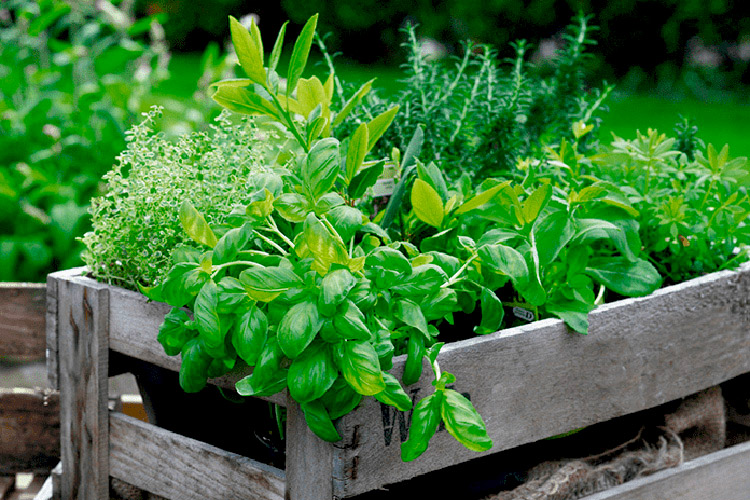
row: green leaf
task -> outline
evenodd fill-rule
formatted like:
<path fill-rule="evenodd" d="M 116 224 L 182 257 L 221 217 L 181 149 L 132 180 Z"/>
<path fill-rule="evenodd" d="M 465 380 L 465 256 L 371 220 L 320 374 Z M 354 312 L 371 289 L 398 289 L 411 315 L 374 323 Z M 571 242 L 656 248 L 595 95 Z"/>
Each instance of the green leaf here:
<path fill-rule="evenodd" d="M 349 197 L 355 199 L 361 198 L 369 188 L 375 185 L 378 179 L 383 173 L 385 165 L 385 161 L 378 161 L 375 165 L 363 169 L 356 174 L 349 184 L 348 191 Z"/>
<path fill-rule="evenodd" d="M 439 266 L 432 264 L 425 264 L 413 268 L 412 274 L 401 283 L 391 287 L 391 291 L 404 295 L 415 295 L 432 294 L 438 291 L 449 279 L 445 272 Z"/>
<path fill-rule="evenodd" d="M 512 247 L 500 244 L 494 245 L 486 245 L 478 249 L 478 254 L 483 264 L 494 270 L 510 277 L 516 289 L 520 291 L 528 286 L 529 280 L 529 270 L 526 262 L 523 256 L 516 250 Z"/>
<path fill-rule="evenodd" d="M 249 224 L 245 224 L 240 228 L 235 228 L 230 230 L 219 239 L 213 251 L 212 262 L 215 265 L 221 264 L 233 261 L 237 258 L 238 253 L 246 247 L 251 240 L 253 233 L 253 227 Z"/>
<path fill-rule="evenodd" d="M 485 425 L 481 417 L 468 399 L 454 390 L 446 389 L 439 409 L 446 428 L 453 437 L 467 448 L 473 451 L 481 452 L 489 450 L 493 444 L 487 433 Z"/>
<path fill-rule="evenodd" d="M 314 259 L 312 269 L 319 272 L 320 275 L 325 275 L 332 264 L 336 264 L 347 265 L 349 261 L 347 250 L 339 236 L 332 234 L 329 230 L 315 215 L 311 213 L 307 217 L 304 223 L 303 230 L 304 239 L 307 246 Z"/>
<path fill-rule="evenodd" d="M 414 302 L 408 299 L 400 299 L 395 302 L 393 310 L 393 316 L 406 324 L 418 330 L 426 335 L 429 335 L 429 331 L 427 328 L 427 322 L 419 306 Z"/>
<path fill-rule="evenodd" d="M 162 297 L 166 303 L 174 307 L 182 307 L 189 303 L 197 294 L 209 277 L 208 273 L 199 268 L 198 264 L 186 262 L 177 264 L 170 270 L 162 286 Z"/>
<path fill-rule="evenodd" d="M 266 315 L 254 303 L 245 313 L 240 316 L 232 334 L 232 343 L 238 356 L 246 362 L 250 366 L 254 366 L 267 340 L 268 326 L 268 321 Z"/>
<path fill-rule="evenodd" d="M 405 385 L 411 385 L 419 381 L 422 373 L 422 359 L 426 354 L 425 340 L 423 335 L 416 333 L 412 333 L 409 337 L 407 347 L 407 358 L 402 379 Z"/>
<path fill-rule="evenodd" d="M 650 262 L 641 259 L 631 262 L 623 257 L 602 258 L 592 259 L 584 272 L 608 288 L 622 295 L 629 296 L 646 296 L 660 287 L 662 280 L 658 272 Z"/>
<path fill-rule="evenodd" d="M 302 178 L 304 187 L 311 197 L 310 201 L 315 202 L 324 194 L 330 192 L 339 173 L 339 142 L 333 138 L 325 138 L 315 142 L 306 157 L 302 167 Z"/>
<path fill-rule="evenodd" d="M 534 222 L 543 208 L 545 207 L 551 196 L 552 190 L 551 186 L 548 184 L 544 184 L 537 189 L 524 201 L 522 208 L 522 214 L 527 224 Z"/>
<path fill-rule="evenodd" d="M 445 180 L 439 168 L 432 162 L 425 166 L 425 165 L 417 160 L 416 163 L 418 177 L 429 184 L 440 196 L 442 201 L 444 202 L 448 200 L 448 191 Z"/>
<path fill-rule="evenodd" d="M 218 312 L 218 298 L 219 290 L 217 285 L 211 280 L 206 282 L 197 295 L 194 307 L 194 315 L 196 324 L 201 337 L 207 345 L 216 346 L 223 344 L 224 340 L 221 324 Z"/>
<path fill-rule="evenodd" d="M 311 46 L 312 41 L 316 28 L 318 17 L 318 13 L 308 19 L 295 43 L 290 60 L 287 82 L 287 95 L 291 95 L 295 88 L 299 79 L 303 73 L 306 65 Z"/>
<path fill-rule="evenodd" d="M 545 303 L 545 310 L 549 313 L 561 319 L 573 330 L 584 335 L 588 333 L 588 316 L 589 312 L 595 309 L 594 305 L 579 301 L 571 300 L 558 300 Z"/>
<path fill-rule="evenodd" d="M 313 401 L 301 404 L 301 408 L 304 414 L 306 422 L 311 430 L 320 438 L 328 442 L 335 442 L 341 440 L 341 438 L 334 426 L 331 418 L 322 401 L 320 400 Z"/>
<path fill-rule="evenodd" d="M 291 307 L 288 312 L 284 315 L 278 327 L 278 338 L 279 344 L 284 354 L 291 359 L 293 359 L 300 355 L 312 341 L 322 326 L 323 321 L 320 317 L 315 301 L 308 297 L 303 301 Z"/>
<path fill-rule="evenodd" d="M 442 201 L 438 193 L 426 182 L 418 178 L 414 183 L 411 194 L 411 201 L 415 215 L 422 221 L 434 227 L 441 227 L 444 216 L 444 209 Z"/>
<path fill-rule="evenodd" d="M 349 386 L 343 376 L 339 375 L 328 391 L 322 396 L 321 400 L 325 406 L 329 413 L 330 418 L 335 420 L 347 414 L 357 407 L 362 400 L 362 396 Z"/>
<path fill-rule="evenodd" d="M 263 58 L 262 47 L 258 47 L 254 38 L 246 28 L 236 19 L 229 15 L 231 36 L 240 64 L 249 78 L 258 84 L 265 85 L 266 75 L 263 63 Z"/>
<path fill-rule="evenodd" d="M 252 267 L 241 272 L 239 276 L 239 280 L 253 299 L 264 302 L 270 302 L 283 292 L 294 287 L 303 285 L 302 281 L 291 269 L 280 267 Z"/>
<path fill-rule="evenodd" d="M 256 362 L 255 367 L 251 375 L 244 378 L 236 383 L 235 387 L 238 393 L 243 396 L 270 396 L 277 393 L 282 390 L 287 386 L 287 370 L 281 368 L 280 363 L 283 358 L 283 355 L 276 337 L 271 337 L 267 342 Z"/>
<path fill-rule="evenodd" d="M 385 213 L 379 225 L 384 229 L 388 229 L 398 213 L 402 208 L 402 200 L 407 188 L 407 184 L 414 169 L 414 164 L 423 144 L 424 138 L 424 133 L 421 125 L 418 125 L 408 145 L 401 164 L 401 177 L 386 207 Z"/>
<path fill-rule="evenodd" d="M 504 311 L 502 303 L 494 292 L 488 289 L 483 287 L 481 293 L 481 308 L 482 314 L 481 325 L 474 327 L 474 332 L 480 335 L 488 334 L 496 332 L 500 329 L 504 316 Z"/>
<path fill-rule="evenodd" d="M 336 231 L 344 241 L 349 241 L 363 225 L 363 214 L 359 209 L 346 205 L 343 205 L 332 208 L 328 213 L 327 218 Z"/>
<path fill-rule="evenodd" d="M 313 343 L 293 361 L 289 368 L 288 379 L 289 394 L 297 401 L 301 403 L 309 402 L 320 398 L 332 385 L 339 374 L 331 356 L 328 345 L 319 341 Z"/>
<path fill-rule="evenodd" d="M 438 292 L 420 301 L 420 307 L 427 321 L 434 321 L 443 318 L 447 315 L 460 310 L 456 291 L 450 288 L 441 288 Z"/>
<path fill-rule="evenodd" d="M 399 106 L 393 106 L 393 107 L 382 113 L 366 124 L 368 131 L 368 140 L 367 151 L 371 151 L 377 141 L 386 131 L 392 122 L 399 109 Z"/>
<path fill-rule="evenodd" d="M 416 406 L 413 413 L 408 439 L 401 444 L 401 457 L 404 462 L 408 462 L 413 460 L 420 456 L 428 447 L 430 439 L 434 436 L 441 418 L 441 409 L 444 397 L 443 391 L 438 391 L 422 399 Z"/>
<path fill-rule="evenodd" d="M 222 106 L 236 113 L 253 115 L 258 114 L 270 116 L 277 121 L 282 121 L 282 117 L 276 107 L 271 102 L 254 92 L 254 89 L 228 85 L 219 85 L 217 89 L 212 96 L 212 99 Z"/>
<path fill-rule="evenodd" d="M 175 356 L 181 352 L 186 342 L 190 340 L 195 336 L 195 332 L 188 329 L 185 323 L 191 320 L 186 312 L 174 306 L 165 317 L 163 322 L 159 328 L 157 339 L 164 349 L 167 355 L 171 356 Z"/>
<path fill-rule="evenodd" d="M 476 195 L 458 207 L 455 213 L 456 215 L 460 215 L 476 208 L 478 208 L 490 201 L 496 194 L 510 185 L 511 181 L 506 181 L 482 192 Z"/>
<path fill-rule="evenodd" d="M 179 374 L 179 383 L 183 390 L 188 393 L 195 393 L 200 391 L 206 385 L 208 376 L 208 369 L 212 359 L 204 350 L 203 343 L 200 339 L 194 339 L 187 342 L 183 347 L 181 353 L 181 364 Z"/>
<path fill-rule="evenodd" d="M 532 230 L 535 234 L 535 241 L 539 257 L 540 265 L 545 266 L 555 260 L 562 249 L 570 242 L 574 235 L 574 226 L 568 213 L 564 210 L 559 210 L 551 213 L 536 220 Z"/>
<path fill-rule="evenodd" d="M 360 394 L 367 396 L 377 394 L 385 390 L 385 384 L 378 360 L 377 354 L 370 342 L 344 341 L 341 345 L 341 351 L 342 355 L 341 364 L 341 371 L 348 384 L 356 391 Z"/>
<path fill-rule="evenodd" d="M 304 221 L 311 208 L 307 200 L 303 195 L 296 193 L 285 193 L 275 199 L 274 206 L 280 215 L 289 222 L 299 223 Z"/>
<path fill-rule="evenodd" d="M 361 311 L 352 301 L 347 299 L 340 305 L 336 314 L 333 319 L 333 324 L 336 331 L 336 336 L 341 339 L 362 340 L 370 340 L 372 335 L 365 323 L 365 318 Z"/>
<path fill-rule="evenodd" d="M 327 274 L 323 277 L 320 288 L 320 293 L 318 299 L 318 308 L 323 315 L 327 316 L 335 315 L 337 306 L 345 301 L 348 294 L 357 283 L 356 279 L 347 269 L 337 269 Z"/>
<path fill-rule="evenodd" d="M 268 68 L 270 72 L 274 72 L 278 64 L 283 47 L 283 42 L 288 22 L 287 20 L 282 26 L 279 31 L 269 60 L 269 64 Z"/>
<path fill-rule="evenodd" d="M 356 176 L 363 162 L 368 151 L 368 125 L 362 122 L 350 138 L 346 158 L 345 168 L 347 185 Z"/>
<path fill-rule="evenodd" d="M 212 248 L 215 247 L 218 241 L 215 235 L 202 215 L 197 211 L 189 200 L 185 200 L 180 207 L 179 218 L 182 226 L 188 236 L 194 241 L 201 244 L 206 245 Z"/>
<path fill-rule="evenodd" d="M 207 372 L 209 378 L 219 377 L 224 375 L 234 368 L 236 361 L 236 357 L 223 357 L 212 359 Z"/>
<path fill-rule="evenodd" d="M 406 393 L 399 382 L 398 379 L 389 373 L 383 372 L 384 379 L 386 388 L 381 392 L 375 395 L 375 399 L 382 403 L 396 407 L 399 411 L 408 411 L 412 409 L 413 405 L 411 398 Z"/>
<path fill-rule="evenodd" d="M 336 115 L 332 123 L 332 127 L 336 127 L 341 124 L 363 97 L 371 91 L 372 83 L 376 80 L 373 79 L 360 86 L 360 87 L 345 104 L 343 108 Z"/>
<path fill-rule="evenodd" d="M 234 313 L 237 308 L 241 306 L 248 306 L 250 299 L 245 289 L 237 279 L 232 277 L 225 277 L 218 283 L 219 293 L 218 306 L 217 310 L 219 314 L 229 314 Z"/>

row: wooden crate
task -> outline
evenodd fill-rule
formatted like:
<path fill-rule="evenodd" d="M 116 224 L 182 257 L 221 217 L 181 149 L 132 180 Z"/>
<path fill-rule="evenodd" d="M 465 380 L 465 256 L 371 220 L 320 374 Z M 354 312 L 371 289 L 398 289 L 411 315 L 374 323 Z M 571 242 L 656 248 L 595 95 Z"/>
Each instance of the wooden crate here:
<path fill-rule="evenodd" d="M 133 292 L 95 282 L 75 270 L 50 275 L 47 327 L 50 379 L 61 388 L 62 498 L 106 498 L 109 475 L 173 499 L 240 498 L 315 500 L 350 497 L 435 470 L 675 400 L 750 371 L 750 265 L 737 272 L 720 272 L 657 291 L 649 297 L 624 300 L 600 307 L 591 315 L 589 336 L 569 332 L 560 320 L 546 320 L 445 346 L 440 357 L 441 368 L 457 375 L 456 390 L 469 395 L 484 419 L 495 447 L 481 455 L 464 449 L 444 431 L 436 433 L 426 454 L 411 463 L 400 462 L 400 445 L 409 427 L 409 415 L 393 411 L 370 399 L 336 424 L 344 440 L 333 445 L 319 440 L 307 428 L 297 404 L 288 404 L 287 469 L 283 471 L 117 414 L 107 414 L 106 391 L 109 349 L 177 371 L 180 360 L 166 356 L 156 340 L 157 329 L 169 308 Z M 678 483 L 695 469 L 709 475 L 727 463 L 723 480 L 746 488 L 747 479 L 732 472 L 739 466 L 750 467 L 750 450 L 744 445 L 668 472 L 666 482 Z M 432 381 L 426 380 L 406 389 L 416 398 L 429 393 Z M 235 373 L 210 382 L 228 388 L 245 374 Z M 620 487 L 599 498 L 647 498 L 627 495 Z M 394 359 L 394 374 L 400 375 L 405 362 L 404 356 Z M 284 395 L 268 399 L 287 406 Z M 714 499 L 736 499 L 729 494 Z M 657 495 L 652 498 L 684 498 Z"/>

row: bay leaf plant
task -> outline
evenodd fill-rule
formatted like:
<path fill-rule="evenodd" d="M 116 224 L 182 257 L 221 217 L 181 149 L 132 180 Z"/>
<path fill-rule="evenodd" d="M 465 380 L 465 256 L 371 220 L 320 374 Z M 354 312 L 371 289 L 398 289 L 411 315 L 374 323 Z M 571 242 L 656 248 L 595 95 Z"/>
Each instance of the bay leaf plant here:
<path fill-rule="evenodd" d="M 268 396 L 287 388 L 290 396 L 300 404 L 309 427 L 325 441 L 341 439 L 332 422 L 354 409 L 365 395 L 403 411 L 412 410 L 412 401 L 390 370 L 394 353 L 410 352 L 403 383 L 415 383 L 421 375 L 423 356 L 429 358 L 435 377 L 434 392 L 415 405 L 410 436 L 402 445 L 403 460 L 412 460 L 424 452 L 440 421 L 463 446 L 483 452 L 492 446 L 483 421 L 468 399 L 447 386 L 456 380 L 452 374 L 441 372 L 437 359 L 442 344 L 436 341 L 438 331 L 434 323 L 459 308 L 456 287 L 466 267 L 459 266 L 451 275 L 456 257 L 424 255 L 408 242 L 392 242 L 385 230 L 369 221 L 355 203 L 381 174 L 383 162 L 365 163 L 365 157 L 389 125 L 398 108 L 391 108 L 360 126 L 342 142 L 331 136 L 331 126 L 344 118 L 371 87 L 367 82 L 338 110 L 332 110 L 333 79 L 302 78 L 317 21 L 314 15 L 303 28 L 292 51 L 286 82 L 282 82 L 277 71 L 286 25 L 282 28 L 266 65 L 259 29 L 252 23 L 248 31 L 230 17 L 233 41 L 247 78 L 218 82 L 215 101 L 239 113 L 264 115 L 285 126 L 293 142 L 279 168 L 249 178 L 250 203 L 236 207 L 223 228 L 212 228 L 187 199 L 178 214 L 184 231 L 204 250 L 181 247 L 172 253 L 172 266 L 163 282 L 141 290 L 150 298 L 173 305 L 157 336 L 169 355 L 181 354 L 180 385 L 188 392 L 200 391 L 209 377 L 219 376 L 241 363 L 254 367 L 252 374 L 237 383 L 237 391 L 243 396 Z"/>

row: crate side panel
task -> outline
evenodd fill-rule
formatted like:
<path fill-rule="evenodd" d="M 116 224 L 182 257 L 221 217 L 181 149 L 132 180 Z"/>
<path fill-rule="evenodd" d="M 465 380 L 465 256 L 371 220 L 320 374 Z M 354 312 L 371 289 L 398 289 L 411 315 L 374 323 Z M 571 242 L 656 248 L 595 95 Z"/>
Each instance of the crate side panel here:
<path fill-rule="evenodd" d="M 251 498 L 261 500 L 284 500 L 285 472 L 242 456 L 227 452 L 202 442 L 179 435 L 122 414 L 112 413 L 110 417 L 110 470 L 112 476 L 155 494 L 177 500 L 204 500 L 210 498 L 237 499 Z"/>
<path fill-rule="evenodd" d="M 548 320 L 445 346 L 439 358 L 442 370 L 456 375 L 455 389 L 469 397 L 483 417 L 494 445 L 489 454 L 645 409 L 686 396 L 750 371 L 750 272 L 746 269 L 739 273 L 727 272 L 717 273 L 658 291 L 650 297 L 625 300 L 602 307 L 590 315 L 590 333 L 585 336 L 568 331 L 560 320 Z M 411 463 L 401 463 L 400 444 L 406 437 L 411 417 L 368 398 L 359 409 L 345 418 L 347 428 L 358 428 L 357 442 L 344 442 L 345 462 L 357 465 L 347 469 L 348 476 L 343 479 L 345 496 L 351 496 L 481 456 L 464 448 L 443 429 L 438 431 L 425 454 Z M 415 401 L 433 392 L 426 363 L 422 382 L 406 388 Z M 400 377 L 405 359 L 399 356 L 394 362 L 394 374 Z"/>
<path fill-rule="evenodd" d="M 28 360 L 45 358 L 46 350 L 45 325 L 46 303 L 46 285 L 40 284 L 0 283 L 0 359 L 5 356 Z"/>
<path fill-rule="evenodd" d="M 743 444 L 704 456 L 673 469 L 664 470 L 651 476 L 626 483 L 616 488 L 583 498 L 585 500 L 661 500 L 668 499 L 691 500 L 747 500 L 750 489 L 750 443 Z"/>

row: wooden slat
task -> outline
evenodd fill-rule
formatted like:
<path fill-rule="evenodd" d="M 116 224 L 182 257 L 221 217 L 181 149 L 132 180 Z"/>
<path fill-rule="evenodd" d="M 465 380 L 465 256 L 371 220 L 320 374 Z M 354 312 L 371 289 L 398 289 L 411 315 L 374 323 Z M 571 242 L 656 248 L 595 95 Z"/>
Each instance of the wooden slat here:
<path fill-rule="evenodd" d="M 59 460 L 60 452 L 59 395 L 40 390 L 22 389 L 0 389 L 0 474 L 13 474 L 19 472 L 48 472 Z"/>
<path fill-rule="evenodd" d="M 107 403 L 108 399 L 108 329 L 109 295 L 107 286 L 92 282 L 83 284 L 78 277 L 58 280 L 58 331 L 61 438 L 62 475 L 61 494 L 64 499 L 95 499 L 106 498 L 109 493 L 109 433 Z"/>
<path fill-rule="evenodd" d="M 679 467 L 662 471 L 648 477 L 635 480 L 608 491 L 585 497 L 586 500 L 747 500 L 750 496 L 750 442 L 698 458 Z"/>
<path fill-rule="evenodd" d="M 111 299 L 110 322 L 110 348 L 114 351 L 139 359 L 147 361 L 160 367 L 179 372 L 180 364 L 180 358 L 176 356 L 167 356 L 157 340 L 157 332 L 164 318 L 171 308 L 167 304 L 150 302 L 142 294 L 116 287 L 109 287 Z M 235 383 L 250 373 L 251 369 L 245 368 L 211 380 L 210 383 L 225 388 L 234 389 Z M 281 405 L 286 405 L 286 394 L 278 394 L 273 396 L 261 398 Z M 93 279 L 85 281 L 94 283 Z"/>
<path fill-rule="evenodd" d="M 485 455 L 675 400 L 750 371 L 750 267 L 738 272 L 721 272 L 658 291 L 650 297 L 625 300 L 603 306 L 590 315 L 590 329 L 587 337 L 568 331 L 561 321 L 551 319 L 477 338 L 446 345 L 438 358 L 442 370 L 457 375 L 456 390 L 468 394 L 484 419 L 495 446 Z M 410 416 L 396 414 L 368 397 L 365 403 L 341 422 L 346 456 L 333 474 L 344 479 L 338 491 L 341 496 L 350 496 L 481 456 L 462 447 L 443 429 L 434 436 L 426 453 L 414 462 L 401 463 L 400 444 Z M 422 382 L 406 389 L 419 399 L 433 392 L 426 363 Z M 394 359 L 394 374 L 401 375 L 405 360 L 404 356 Z"/>
<path fill-rule="evenodd" d="M 227 452 L 202 442 L 181 436 L 122 414 L 112 413 L 110 417 L 110 464 L 112 476 L 151 492 L 175 500 L 236 499 L 284 500 L 284 472 L 242 456 Z"/>
<path fill-rule="evenodd" d="M 44 358 L 46 349 L 45 330 L 45 323 L 46 305 L 45 300 L 46 288 L 45 284 L 13 283 L 0 283 L 0 357 L 11 357 L 27 360 Z"/>
<path fill-rule="evenodd" d="M 290 402 L 287 411 L 287 441 L 286 458 L 287 500 L 330 500 L 333 496 L 333 463 L 334 449 L 333 445 L 320 439 L 310 430 L 305 421 L 304 415 L 299 405 L 295 402 Z"/>

